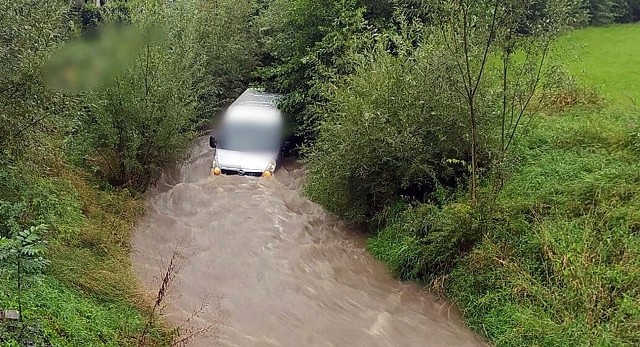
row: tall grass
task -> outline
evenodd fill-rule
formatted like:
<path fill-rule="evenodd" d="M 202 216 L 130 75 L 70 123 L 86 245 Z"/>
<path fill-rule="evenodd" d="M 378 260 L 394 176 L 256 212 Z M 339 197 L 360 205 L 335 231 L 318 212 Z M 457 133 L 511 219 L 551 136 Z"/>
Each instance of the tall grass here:
<path fill-rule="evenodd" d="M 456 235 L 476 225 L 443 213 L 434 224 L 433 205 L 394 211 L 381 230 L 369 240 L 369 248 L 375 256 L 389 264 L 394 272 L 404 278 L 429 280 L 434 287 L 440 289 L 461 307 L 469 324 L 497 346 L 640 346 L 640 153 L 639 149 L 640 110 L 631 102 L 639 95 L 635 85 L 640 79 L 640 70 L 628 63 L 636 60 L 638 24 L 612 27 L 574 31 L 560 41 L 582 48 L 579 59 L 574 59 L 574 50 L 567 49 L 559 55 L 566 60 L 570 71 L 578 73 L 578 87 L 587 89 L 596 86 L 604 99 L 603 107 L 586 107 L 582 105 L 546 111 L 544 116 L 533 118 L 513 150 L 513 162 L 502 191 L 492 201 L 485 217 L 479 220 L 480 242 L 465 255 L 449 258 L 447 271 L 439 272 L 437 266 L 451 250 L 443 240 L 455 240 Z M 444 212 L 459 204 L 452 200 L 434 210 Z M 441 232 L 435 240 L 429 238 Z"/>
<path fill-rule="evenodd" d="M 633 112 L 618 113 L 608 109 L 601 114 L 588 114 L 578 111 L 563 116 L 540 119 L 535 130 L 521 146 L 521 165 L 511 178 L 498 202 L 502 213 L 509 215 L 510 223 L 497 225 L 448 278 L 446 290 L 463 308 L 471 325 L 484 332 L 499 346 L 543 345 L 630 346 L 640 343 L 640 206 L 640 165 L 637 154 L 629 145 L 629 126 L 636 116 Z"/>
<path fill-rule="evenodd" d="M 90 176 L 54 159 L 47 163 L 51 170 L 44 176 L 27 169 L 33 169 L 32 165 L 23 164 L 15 168 L 18 172 L 11 172 L 6 169 L 0 173 L 5 180 L 0 187 L 5 192 L 16 191 L 21 194 L 11 204 L 17 208 L 13 211 L 3 208 L 2 217 L 7 224 L 16 219 L 31 223 L 42 223 L 50 226 L 50 231 L 45 236 L 49 243 L 45 256 L 51 260 L 51 266 L 44 274 L 30 279 L 23 294 L 24 300 L 24 317 L 27 333 L 19 339 L 21 329 L 0 324 L 0 344 L 22 343 L 27 344 L 65 346 L 126 346 L 135 343 L 134 336 L 142 330 L 146 308 L 146 302 L 132 271 L 129 255 L 131 234 L 136 220 L 142 212 L 141 200 L 126 192 L 100 190 Z M 15 280 L 10 276 L 10 272 L 0 271 L 0 308 L 5 309 L 16 309 L 17 291 Z M 158 326 L 154 326 L 154 341 L 159 343 Z"/>

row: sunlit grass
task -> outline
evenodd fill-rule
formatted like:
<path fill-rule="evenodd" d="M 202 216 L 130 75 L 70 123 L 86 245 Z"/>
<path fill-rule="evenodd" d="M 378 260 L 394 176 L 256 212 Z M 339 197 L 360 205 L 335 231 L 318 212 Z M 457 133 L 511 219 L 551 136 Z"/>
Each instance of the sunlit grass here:
<path fill-rule="evenodd" d="M 598 89 L 610 103 L 628 105 L 640 103 L 640 24 L 635 24 L 617 25 L 606 27 L 593 27 L 573 31 L 560 38 L 556 47 L 557 58 L 565 64 L 571 74 L 575 76 L 579 81 Z"/>

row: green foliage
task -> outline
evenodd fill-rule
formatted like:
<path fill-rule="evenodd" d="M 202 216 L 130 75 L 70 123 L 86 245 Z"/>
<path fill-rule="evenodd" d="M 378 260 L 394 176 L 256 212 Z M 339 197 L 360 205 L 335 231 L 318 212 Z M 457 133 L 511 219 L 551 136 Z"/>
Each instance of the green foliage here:
<path fill-rule="evenodd" d="M 403 211 L 399 214 L 392 216 L 390 222 L 368 242 L 368 248 L 375 257 L 388 265 L 394 274 L 403 279 L 432 280 L 452 269 L 459 257 L 470 249 L 479 239 L 482 233 L 478 226 L 482 225 L 468 203 L 450 203 L 441 207 L 425 204 Z"/>
<path fill-rule="evenodd" d="M 50 262 L 44 258 L 45 248 L 46 242 L 41 239 L 40 233 L 47 229 L 45 225 L 38 225 L 21 231 L 17 231 L 9 238 L 0 237 L 0 276 L 4 275 L 1 270 L 8 270 L 9 277 L 15 278 L 18 301 L 18 311 L 20 315 L 20 321 L 24 319 L 23 293 L 25 289 L 25 285 L 36 275 L 40 274 Z"/>
<path fill-rule="evenodd" d="M 445 289 L 463 307 L 466 317 L 473 326 L 484 331 L 497 346 L 517 346 L 533 344 L 544 346 L 569 345 L 619 346 L 636 345 L 640 342 L 639 327 L 640 276 L 637 270 L 640 263 L 640 238 L 638 233 L 640 204 L 640 180 L 637 154 L 629 146 L 628 122 L 636 117 L 633 112 L 608 109 L 601 113 L 589 114 L 579 110 L 557 118 L 540 119 L 535 130 L 520 147 L 520 165 L 507 184 L 497 204 L 508 222 L 494 225 L 483 240 L 450 275 Z"/>
<path fill-rule="evenodd" d="M 90 95 L 89 109 L 82 113 L 75 135 L 87 148 L 89 158 L 100 168 L 103 175 L 112 185 L 129 187 L 142 191 L 159 176 L 161 169 L 178 161 L 184 153 L 191 137 L 190 133 L 195 119 L 196 100 L 190 89 L 193 82 L 188 66 L 188 56 L 172 54 L 173 50 L 180 52 L 188 49 L 180 34 L 173 35 L 174 29 L 156 25 L 164 19 L 165 14 L 155 12 L 151 9 L 146 9 L 132 20 L 137 29 L 149 33 L 157 31 L 160 37 L 147 38 L 136 60 L 111 80 Z"/>
<path fill-rule="evenodd" d="M 31 0 L 18 0 L 16 1 L 4 1 L 0 3 L 0 40 L 0 61 L 4 62 L 0 66 L 0 150 L 0 165 L 6 165 L 29 150 L 37 150 L 46 145 L 45 138 L 49 138 L 64 117 L 69 106 L 69 101 L 61 96 L 46 89 L 40 75 L 40 68 L 55 44 L 74 34 L 74 26 L 67 16 L 65 5 L 66 1 L 51 1 L 45 7 Z"/>
<path fill-rule="evenodd" d="M 450 79 L 461 78 L 437 33 L 417 41 L 402 39 L 378 41 L 380 49 L 354 57 L 353 71 L 341 78 L 322 83 L 322 113 L 317 141 L 308 152 L 310 171 L 306 192 L 310 197 L 349 221 L 379 223 L 368 244 L 369 250 L 401 278 L 425 280 L 442 289 L 460 305 L 471 325 L 499 346 L 558 345 L 630 346 L 640 344 L 640 295 L 638 222 L 640 218 L 637 109 L 611 108 L 606 99 L 628 106 L 621 98 L 635 92 L 626 81 L 638 74 L 623 64 L 618 68 L 612 57 L 634 60 L 628 44 L 635 41 L 633 25 L 571 32 L 555 49 L 573 38 L 587 38 L 586 47 L 605 41 L 587 52 L 581 45 L 581 59 L 572 59 L 573 50 L 563 51 L 558 59 L 568 62 L 570 72 L 589 63 L 576 79 L 559 71 L 554 60 L 548 65 L 529 64 L 525 60 L 541 55 L 520 24 L 510 31 L 501 26 L 495 34 L 505 39 L 488 52 L 486 76 L 480 82 L 479 105 L 483 146 L 481 196 L 485 199 L 478 209 L 471 206 L 457 189 L 437 190 L 442 186 L 457 187 L 466 177 L 468 125 L 455 116 L 468 111 L 455 91 L 466 90 Z M 527 117 L 518 140 L 513 142 L 508 159 L 496 160 L 497 127 L 504 92 L 500 56 L 509 51 L 510 67 L 507 78 L 520 75 L 545 87 L 538 93 L 528 84 L 508 84 L 509 95 L 522 92 L 523 97 L 514 97 L 506 108 L 521 107 L 521 114 Z M 556 35 L 558 27 L 549 28 L 526 18 L 527 31 L 542 30 L 549 41 Z M 477 36 L 474 40 L 471 67 L 476 75 L 483 51 Z M 536 106 L 525 104 L 529 94 L 546 106 L 545 116 L 530 117 Z M 581 84 L 601 74 L 606 82 L 593 87 Z M 553 16 L 571 12 L 574 8 L 558 3 L 564 11 L 553 11 Z M 393 205 L 403 197 L 412 204 Z M 509 35 L 518 35 L 519 43 L 514 43 Z M 488 179 L 499 176 L 499 185 Z"/>
<path fill-rule="evenodd" d="M 46 225 L 39 225 L 17 232 L 9 238 L 5 237 L 0 237 L 0 263 L 8 264 L 16 267 L 10 270 L 17 272 L 23 272 L 17 276 L 36 274 L 40 273 L 50 262 L 44 258 L 45 248 L 46 242 L 42 240 L 40 233 L 46 230 Z"/>
<path fill-rule="evenodd" d="M 532 3 L 511 2 L 453 3 L 446 1 L 425 9 L 434 25 L 418 25 L 398 15 L 399 30 L 387 32 L 377 40 L 376 50 L 352 56 L 353 73 L 337 81 L 325 81 L 322 95 L 324 119 L 320 121 L 318 141 L 309 152 L 310 174 L 307 192 L 311 198 L 327 207 L 333 212 L 356 222 L 369 222 L 374 215 L 401 195 L 426 202 L 438 186 L 456 187 L 461 183 L 465 184 L 471 170 L 471 196 L 475 206 L 477 177 L 491 168 L 497 171 L 519 133 L 518 129 L 532 113 L 536 99 L 545 93 L 538 90 L 549 66 L 544 64 L 552 40 L 567 24 L 566 13 L 572 8 L 570 4 L 560 1 L 545 8 L 546 12 L 533 19 L 527 18 Z"/>
<path fill-rule="evenodd" d="M 143 191 L 162 169 L 180 161 L 202 118 L 213 119 L 215 109 L 227 98 L 241 89 L 255 63 L 255 39 L 250 20 L 254 2 L 220 1 L 213 3 L 193 0 L 169 4 L 163 1 L 111 1 L 99 9 L 87 5 L 77 8 L 70 1 L 51 1 L 44 5 L 35 0 L 0 1 L 0 57 L 3 62 L 0 68 L 0 236 L 2 247 L 0 266 L 0 308 L 10 309 L 23 302 L 25 323 L 0 325 L 0 345 L 109 346 L 136 345 L 135 337 L 145 327 L 146 303 L 130 266 L 130 243 L 132 228 L 142 211 L 142 202 L 127 190 L 115 189 L 104 182 L 105 178 L 116 185 Z M 26 270 L 37 270 L 46 262 L 41 253 L 43 242 L 48 244 L 47 258 L 52 262 L 30 286 L 18 285 L 15 275 Z M 153 325 L 151 344 L 161 344 L 166 332 Z M 31 225 L 49 225 L 48 232 L 39 239 Z"/>
<path fill-rule="evenodd" d="M 545 84 L 545 98 L 542 105 L 542 112 L 548 114 L 559 113 L 575 107 L 584 107 L 582 108 L 592 107 L 596 108 L 602 106 L 603 100 L 600 92 L 593 87 L 581 85 L 576 79 L 561 68 L 557 67 L 547 73 Z"/>
<path fill-rule="evenodd" d="M 0 172 L 3 179 L 0 183 L 0 235 L 7 239 L 13 235 L 9 242 L 1 241 L 6 246 L 11 245 L 11 260 L 24 249 L 29 257 L 21 256 L 22 274 L 22 291 L 18 290 L 16 263 L 7 258 L 0 261 L 0 308 L 5 309 L 18 309 L 21 301 L 25 321 L 17 326 L 0 325 L 2 343 L 22 341 L 22 346 L 32 342 L 43 346 L 46 341 L 57 346 L 72 346 L 83 345 L 83 339 L 95 345 L 127 345 L 132 337 L 141 330 L 145 304 L 140 297 L 140 291 L 131 269 L 129 256 L 131 229 L 142 209 L 141 203 L 125 192 L 99 192 L 83 173 L 64 168 L 53 177 L 40 177 L 36 167 L 23 163 L 11 170 L 4 167 Z M 34 233 L 28 225 L 34 223 L 49 224 L 48 232 L 36 241 L 35 250 L 40 254 L 42 242 L 47 241 L 47 260 L 43 262 L 38 254 L 30 251 Z M 40 276 L 32 276 L 23 270 L 38 270 L 47 261 L 51 263 Z M 26 236 L 23 228 L 30 232 Z"/>
<path fill-rule="evenodd" d="M 585 0 L 584 5 L 589 19 L 589 23 L 593 25 L 605 25 L 615 23 L 620 23 L 631 22 L 640 20 L 640 2 L 636 0 Z"/>
<path fill-rule="evenodd" d="M 114 34 L 124 42 L 140 37 L 142 41 L 126 47 L 140 47 L 134 60 L 98 89 L 89 93 L 86 109 L 80 114 L 71 145 L 76 156 L 84 159 L 85 165 L 91 167 L 113 185 L 141 191 L 158 178 L 162 169 L 178 162 L 182 159 L 198 125 L 198 119 L 210 121 L 220 104 L 242 88 L 253 66 L 255 46 L 248 19 L 252 9 L 250 1 L 239 2 L 225 1 L 210 4 L 193 1 L 170 5 L 159 1 L 131 6 L 131 22 L 138 34 L 126 36 L 126 31 Z"/>
<path fill-rule="evenodd" d="M 458 105 L 449 102 L 448 96 L 456 92 L 447 88 L 443 68 L 447 64 L 443 57 L 427 45 L 414 55 L 394 55 L 384 51 L 382 43 L 379 50 L 369 60 L 364 60 L 353 75 L 337 86 L 327 98 L 326 117 L 320 126 L 320 135 L 309 156 L 310 173 L 306 191 L 311 198 L 327 207 L 333 212 L 354 221 L 367 222 L 387 205 L 402 195 L 422 200 L 439 185 L 455 185 L 466 173 L 465 164 L 467 143 L 464 136 L 467 127 L 455 117 L 460 110 Z"/>
<path fill-rule="evenodd" d="M 25 308 L 24 314 L 29 321 L 24 323 L 26 328 L 21 332 L 22 328 L 18 325 L 0 324 L 0 346 L 23 346 L 27 345 L 44 346 L 136 346 L 136 340 L 131 338 L 144 326 L 144 318 L 133 306 L 117 302 L 107 303 L 101 300 L 97 300 L 81 292 L 71 289 L 48 275 L 44 280 L 34 283 L 24 294 Z M 6 308 L 16 304 L 12 296 L 16 286 L 0 275 L 0 306 Z"/>
<path fill-rule="evenodd" d="M 355 0 L 325 0 L 321 1 L 309 0 L 273 0 L 259 17 L 258 23 L 261 33 L 262 50 L 266 52 L 262 64 L 257 73 L 262 82 L 267 88 L 286 95 L 281 106 L 290 117 L 294 125 L 294 133 L 298 138 L 300 143 L 309 143 L 316 137 L 318 124 L 323 114 L 314 108 L 324 101 L 322 91 L 326 83 L 339 79 L 352 71 L 351 53 L 359 50 L 367 41 L 366 23 L 363 18 L 364 11 Z"/>
<path fill-rule="evenodd" d="M 257 65 L 258 45 L 258 31 L 254 22 L 254 12 L 256 6 L 252 0 L 223 0 L 214 2 L 206 1 L 193 1 L 183 10 L 181 16 L 177 20 L 189 23 L 188 28 L 194 45 L 193 50 L 190 54 L 195 54 L 194 63 L 197 68 L 194 79 L 195 89 L 198 94 L 198 114 L 201 119 L 210 121 L 220 107 L 234 99 L 245 90 L 251 76 Z M 191 14 L 196 9 L 195 14 Z"/>

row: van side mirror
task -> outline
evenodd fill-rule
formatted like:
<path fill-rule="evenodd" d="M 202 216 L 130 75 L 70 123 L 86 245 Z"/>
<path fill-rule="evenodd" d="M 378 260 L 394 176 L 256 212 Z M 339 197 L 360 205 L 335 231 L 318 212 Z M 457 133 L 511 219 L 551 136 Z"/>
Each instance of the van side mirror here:
<path fill-rule="evenodd" d="M 217 141 L 215 137 L 214 136 L 210 136 L 209 140 L 209 144 L 211 148 L 216 148 L 217 146 Z"/>
<path fill-rule="evenodd" d="M 281 151 L 283 153 L 288 153 L 290 146 L 290 141 L 287 139 L 282 142 Z"/>

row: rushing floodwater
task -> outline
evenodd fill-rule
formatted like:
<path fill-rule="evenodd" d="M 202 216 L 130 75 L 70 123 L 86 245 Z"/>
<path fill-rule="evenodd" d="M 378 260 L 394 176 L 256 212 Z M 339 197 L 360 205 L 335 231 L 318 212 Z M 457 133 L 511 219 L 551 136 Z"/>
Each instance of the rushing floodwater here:
<path fill-rule="evenodd" d="M 174 172 L 167 173 L 149 194 L 146 212 L 135 233 L 133 259 L 137 274 L 152 294 L 158 287 L 158 279 L 175 250 L 177 254 L 177 269 L 164 312 L 167 320 L 179 325 L 204 303 L 209 304 L 189 325 L 193 330 L 212 325 L 211 332 L 192 341 L 195 346 L 482 346 L 482 341 L 464 327 L 455 309 L 434 297 L 417 285 L 399 282 L 391 277 L 383 265 L 373 259 L 364 249 L 364 237 L 300 195 L 299 188 L 303 174 L 302 169 L 292 166 L 278 170 L 274 180 L 245 177 L 209 177 L 211 152 L 204 137 L 199 141 L 188 164 Z"/>

